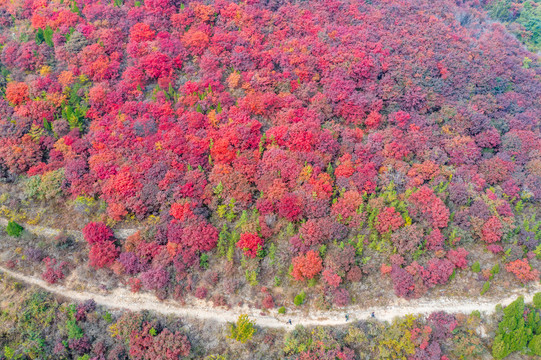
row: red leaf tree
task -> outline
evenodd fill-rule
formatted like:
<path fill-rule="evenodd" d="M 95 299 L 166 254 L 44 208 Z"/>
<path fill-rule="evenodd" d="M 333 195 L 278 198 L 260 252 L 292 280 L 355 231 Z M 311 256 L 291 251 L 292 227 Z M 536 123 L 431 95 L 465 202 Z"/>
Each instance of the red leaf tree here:
<path fill-rule="evenodd" d="M 376 230 L 382 234 L 390 231 L 394 232 L 404 224 L 404 221 L 401 215 L 396 211 L 394 207 L 387 207 L 377 216 Z"/>
<path fill-rule="evenodd" d="M 293 268 L 292 275 L 296 280 L 301 281 L 312 278 L 318 274 L 322 269 L 322 259 L 316 251 L 311 250 L 304 255 L 300 255 L 292 259 Z"/>
<path fill-rule="evenodd" d="M 97 243 L 93 244 L 90 250 L 89 255 L 89 261 L 91 266 L 97 269 L 112 265 L 118 256 L 120 251 L 112 241 L 105 241 Z"/>
<path fill-rule="evenodd" d="M 103 243 L 103 242 L 112 240 L 114 236 L 112 229 L 107 226 L 102 222 L 90 222 L 82 230 L 85 240 L 91 245 L 98 243 Z"/>
<path fill-rule="evenodd" d="M 254 258 L 256 257 L 258 251 L 262 249 L 264 241 L 257 234 L 253 233 L 244 233 L 240 235 L 240 239 L 237 243 L 236 246 L 244 251 L 244 255 Z"/>
<path fill-rule="evenodd" d="M 500 241 L 503 234 L 502 230 L 503 226 L 497 216 L 493 216 L 487 221 L 486 221 L 482 228 L 482 240 L 488 244 L 494 243 L 495 242 Z"/>
<path fill-rule="evenodd" d="M 530 281 L 535 281 L 539 280 L 540 273 L 537 269 L 533 269 L 529 263 L 527 259 L 519 259 L 506 264 L 506 270 L 511 273 L 515 275 L 517 279 L 523 283 L 526 283 Z"/>
<path fill-rule="evenodd" d="M 27 84 L 23 82 L 11 82 L 7 84 L 5 92 L 5 96 L 7 100 L 11 103 L 15 105 L 19 105 L 29 100 L 29 88 Z"/>

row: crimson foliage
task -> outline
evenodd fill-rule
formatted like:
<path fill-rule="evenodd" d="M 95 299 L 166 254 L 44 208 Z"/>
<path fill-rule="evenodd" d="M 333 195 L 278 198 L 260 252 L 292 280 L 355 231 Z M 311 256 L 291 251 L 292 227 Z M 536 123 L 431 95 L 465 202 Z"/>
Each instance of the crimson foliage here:
<path fill-rule="evenodd" d="M 107 217 L 117 221 L 134 214 L 139 220 L 154 214 L 162 220 L 152 239 L 133 244 L 118 261 L 130 276 L 157 267 L 173 265 L 180 274 L 196 263 L 201 253 L 215 249 L 223 222 L 237 220 L 238 211 L 254 212 L 259 224 L 247 223 L 238 245 L 252 258 L 263 243 L 255 236 L 273 237 L 289 226 L 300 234 L 288 233 L 293 250 L 293 276 L 299 280 L 312 278 L 322 270 L 323 259 L 313 251 L 325 245 L 356 239 L 358 258 L 341 265 L 330 251 L 324 267 L 344 279 L 364 259 L 381 257 L 361 256 L 363 243 L 389 244 L 401 259 L 391 273 L 398 294 L 409 297 L 413 283 L 429 286 L 445 282 L 451 268 L 465 266 L 465 253 L 450 252 L 465 232 L 494 252 L 503 252 L 503 238 L 533 251 L 538 244 L 511 231 L 525 199 L 534 207 L 541 199 L 541 141 L 538 115 L 541 111 L 540 68 L 535 54 L 527 52 L 502 26 L 486 21 L 486 14 L 471 1 L 390 1 L 197 1 L 86 1 L 81 2 L 11 1 L 0 3 L 1 76 L 0 81 L 0 176 L 10 179 L 22 173 L 35 178 L 47 192 L 101 198 L 107 205 Z M 91 266 L 111 266 L 120 252 L 111 230 L 102 223 L 89 223 L 82 232 L 90 246 Z M 426 274 L 403 271 L 421 253 Z M 57 174 L 63 174 L 60 183 L 50 186 Z M 355 269 L 350 278 L 361 279 Z"/>

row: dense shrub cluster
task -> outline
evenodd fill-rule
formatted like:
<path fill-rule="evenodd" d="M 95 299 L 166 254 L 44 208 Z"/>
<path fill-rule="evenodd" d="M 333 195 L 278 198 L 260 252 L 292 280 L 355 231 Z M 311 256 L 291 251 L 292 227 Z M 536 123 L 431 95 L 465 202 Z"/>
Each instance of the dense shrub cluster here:
<path fill-rule="evenodd" d="M 540 67 L 537 56 L 522 48 L 502 25 L 490 23 L 477 2 L 433 1 L 279 1 L 115 1 L 107 4 L 97 1 L 28 1 L 0 2 L 0 168 L 3 173 L 28 175 L 27 193 L 41 200 L 60 195 L 100 197 L 106 202 L 108 219 L 157 217 L 156 227 L 121 244 L 103 223 L 89 223 L 83 231 L 90 248 L 89 261 L 94 268 L 111 267 L 117 273 L 138 277 L 145 289 L 172 290 L 176 286 L 191 288 L 190 267 L 208 267 L 208 251 L 233 261 L 244 254 L 247 283 L 257 284 L 257 263 L 277 245 L 289 247 L 288 256 L 279 257 L 294 280 L 318 279 L 321 272 L 329 296 L 342 305 L 350 301 L 348 286 L 384 263 L 398 296 L 417 297 L 433 286 L 446 283 L 455 270 L 467 267 L 466 248 L 479 244 L 495 254 L 505 254 L 506 268 L 523 282 L 538 279 L 538 270 L 526 271 L 541 251 L 539 225 L 528 216 L 541 200 L 541 141 L 538 122 L 541 109 Z M 535 6 L 531 1 L 521 2 L 519 20 L 527 29 Z M 489 9 L 499 17 L 509 15 L 509 1 L 497 1 Z"/>
<path fill-rule="evenodd" d="M 503 315 L 497 329 L 492 350 L 492 354 L 495 359 L 502 359 L 514 352 L 523 351 L 533 356 L 541 356 L 541 323 L 538 306 L 529 306 L 525 305 L 523 297 L 521 297 L 503 309 Z"/>
<path fill-rule="evenodd" d="M 13 294 L 6 287 L 3 292 L 3 300 L 9 298 L 18 304 L 15 308 L 2 307 L 2 323 L 0 327 L 1 338 L 0 343 L 0 355 L 7 359 L 22 358 L 33 358 L 52 359 L 57 358 L 90 359 L 148 359 L 177 360 L 190 356 L 191 345 L 186 335 L 178 329 L 178 325 L 166 326 L 155 319 L 150 320 L 141 315 L 127 312 L 114 316 L 91 300 L 76 304 L 62 302 L 43 292 L 21 292 Z"/>
<path fill-rule="evenodd" d="M 534 0 L 498 0 L 496 1 L 486 1 L 482 3 L 492 17 L 506 24 L 508 29 L 517 36 L 517 38 L 529 48 L 533 52 L 541 50 L 541 29 L 539 25 L 541 21 L 541 9 L 538 2 Z M 528 65 L 528 61 L 526 61 L 525 65 Z"/>

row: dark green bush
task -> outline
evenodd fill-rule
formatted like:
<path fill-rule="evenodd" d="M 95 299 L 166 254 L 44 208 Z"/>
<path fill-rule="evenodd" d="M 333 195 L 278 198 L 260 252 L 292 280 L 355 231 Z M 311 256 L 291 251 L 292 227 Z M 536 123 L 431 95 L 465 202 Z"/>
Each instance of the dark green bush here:
<path fill-rule="evenodd" d="M 541 293 L 536 293 L 533 298 L 533 304 L 536 309 L 541 309 Z"/>
<path fill-rule="evenodd" d="M 521 296 L 515 301 L 503 309 L 503 317 L 498 326 L 492 349 L 492 354 L 495 359 L 502 359 L 515 352 L 520 351 L 530 351 L 537 355 L 541 354 L 541 339 L 538 334 L 541 324 L 541 320 L 538 313 L 527 307 L 524 303 L 524 298 Z"/>
<path fill-rule="evenodd" d="M 482 295 L 486 293 L 490 288 L 490 283 L 491 282 L 487 281 L 483 284 L 483 286 L 482 290 L 480 294 Z"/>
<path fill-rule="evenodd" d="M 305 298 L 306 295 L 304 291 L 300 291 L 302 292 L 296 296 L 295 296 L 294 300 L 294 304 L 297 306 L 303 305 Z"/>
<path fill-rule="evenodd" d="M 6 226 L 6 231 L 9 236 L 18 237 L 20 236 L 23 230 L 23 227 L 15 222 L 11 221 L 9 221 L 7 227 Z"/>
<path fill-rule="evenodd" d="M 534 336 L 528 345 L 528 347 L 532 352 L 534 355 L 541 356 L 541 335 L 538 335 Z"/>

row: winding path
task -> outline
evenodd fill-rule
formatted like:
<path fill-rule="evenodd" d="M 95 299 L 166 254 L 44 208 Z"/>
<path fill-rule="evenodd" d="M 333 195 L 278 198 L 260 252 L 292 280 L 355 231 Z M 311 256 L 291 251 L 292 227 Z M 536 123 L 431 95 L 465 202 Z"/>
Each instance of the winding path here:
<path fill-rule="evenodd" d="M 426 315 L 434 312 L 443 311 L 450 313 L 464 313 L 468 314 L 475 310 L 488 313 L 494 312 L 496 304 L 507 305 L 513 301 L 520 295 L 524 295 L 526 303 L 532 301 L 534 293 L 541 290 L 539 285 L 533 287 L 528 290 L 516 291 L 507 297 L 475 301 L 467 300 L 453 300 L 444 298 L 436 300 L 417 300 L 407 301 L 401 299 L 391 306 L 364 308 L 353 306 L 337 311 L 329 311 L 325 312 L 315 311 L 308 314 L 303 314 L 297 311 L 284 315 L 278 315 L 275 310 L 266 315 L 262 315 L 259 311 L 245 307 L 239 307 L 230 309 L 216 308 L 208 305 L 204 302 L 200 302 L 194 306 L 181 306 L 172 301 L 159 301 L 155 296 L 146 293 L 140 294 L 134 294 L 126 289 L 118 288 L 108 294 L 100 294 L 87 291 L 77 291 L 61 286 L 50 285 L 37 277 L 24 275 L 0 266 L 0 271 L 19 281 L 39 287 L 49 292 L 77 302 L 94 299 L 97 304 L 115 309 L 122 309 L 134 311 L 148 310 L 165 315 L 170 315 L 222 322 L 235 322 L 240 314 L 245 313 L 255 320 L 258 326 L 272 328 L 293 329 L 293 326 L 287 324 L 288 319 L 292 320 L 293 325 L 314 326 L 334 326 L 346 324 L 344 313 L 348 312 L 350 321 L 370 319 L 373 311 L 377 319 L 390 321 L 397 317 L 404 316 L 408 314 L 421 315 Z"/>
<path fill-rule="evenodd" d="M 494 312 L 497 304 L 507 305 L 513 301 L 522 294 L 526 302 L 531 302 L 535 293 L 541 291 L 541 285 L 537 284 L 521 289 L 511 291 L 504 297 L 473 300 L 469 299 L 452 299 L 448 298 L 411 300 L 397 299 L 392 305 L 364 308 L 359 305 L 350 306 L 341 310 L 319 311 L 312 311 L 308 314 L 291 308 L 286 315 L 279 315 L 275 309 L 264 315 L 260 310 L 245 306 L 228 309 L 214 307 L 205 301 L 198 301 L 192 306 L 182 306 L 171 300 L 161 301 L 149 293 L 143 293 L 135 294 L 124 288 L 118 288 L 107 294 L 101 294 L 88 291 L 78 291 L 57 285 L 51 285 L 37 277 L 22 274 L 0 266 L 0 271 L 19 281 L 39 287 L 51 293 L 79 302 L 93 298 L 97 304 L 114 309 L 122 309 L 134 311 L 148 310 L 165 315 L 172 315 L 219 322 L 235 322 L 240 314 L 248 314 L 261 327 L 277 328 L 291 330 L 298 324 L 305 326 L 336 326 L 346 324 L 345 313 L 349 314 L 349 321 L 370 319 L 373 311 L 378 320 L 390 321 L 397 317 L 401 317 L 408 314 L 421 315 L 427 315 L 434 312 L 443 311 L 450 313 L 464 313 L 468 314 L 475 310 L 488 313 Z M 39 234 L 53 236 L 59 233 L 58 230 L 36 226 L 25 225 L 26 230 Z M 119 237 L 125 237 L 134 232 L 133 229 L 115 233 Z M 75 236 L 80 237 L 81 233 L 77 231 L 72 231 Z M 6 219 L 0 219 L 0 224 L 7 224 Z M 293 326 L 286 322 L 291 319 Z"/>

